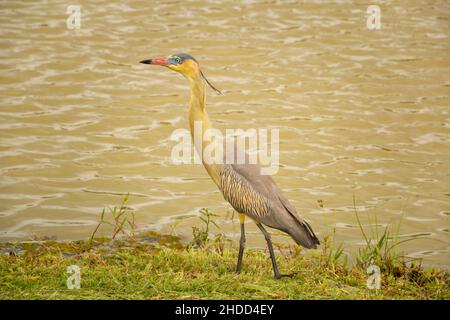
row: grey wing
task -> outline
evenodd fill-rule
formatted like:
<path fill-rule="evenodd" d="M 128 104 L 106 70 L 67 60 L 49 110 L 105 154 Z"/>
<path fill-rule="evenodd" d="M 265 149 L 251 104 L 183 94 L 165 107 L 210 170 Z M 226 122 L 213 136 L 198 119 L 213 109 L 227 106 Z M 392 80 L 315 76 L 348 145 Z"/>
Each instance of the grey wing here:
<path fill-rule="evenodd" d="M 320 243 L 309 224 L 304 220 L 299 217 L 295 209 L 276 184 L 274 180 L 268 175 L 261 175 L 260 170 L 260 166 L 255 164 L 244 164 L 240 165 L 234 164 L 224 166 L 221 175 L 221 189 L 225 199 L 238 211 L 246 214 L 258 221 L 273 228 L 279 229 L 291 235 L 297 243 L 308 248 L 315 248 Z"/>
<path fill-rule="evenodd" d="M 220 173 L 220 182 L 219 187 L 224 197 L 233 207 L 236 211 L 246 214 L 257 221 L 262 221 L 270 212 L 270 200 L 262 193 L 253 187 L 252 182 L 233 169 L 232 165 L 224 165 Z"/>

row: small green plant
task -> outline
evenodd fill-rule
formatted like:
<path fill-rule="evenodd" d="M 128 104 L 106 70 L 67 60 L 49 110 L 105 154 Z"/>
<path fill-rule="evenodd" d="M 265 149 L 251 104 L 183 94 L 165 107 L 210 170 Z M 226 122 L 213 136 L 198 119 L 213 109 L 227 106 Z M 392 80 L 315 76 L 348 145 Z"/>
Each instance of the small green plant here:
<path fill-rule="evenodd" d="M 348 256 L 344 254 L 343 244 L 341 243 L 336 246 L 335 241 L 336 228 L 334 226 L 333 231 L 333 236 L 332 238 L 328 235 L 323 238 L 322 245 L 322 253 L 320 257 L 320 262 L 325 267 L 329 267 L 333 269 L 340 263 L 342 262 L 345 267 L 348 262 Z"/>
<path fill-rule="evenodd" d="M 206 208 L 202 208 L 200 211 L 200 219 L 203 223 L 203 227 L 200 228 L 195 226 L 192 229 L 193 239 L 189 246 L 190 247 L 204 248 L 210 241 L 210 229 L 212 224 L 218 229 L 220 229 L 216 222 L 212 219 L 219 216 Z M 221 239 L 216 236 L 216 240 L 218 241 Z"/>
<path fill-rule="evenodd" d="M 343 245 L 341 242 L 337 247 L 335 243 L 336 233 L 336 224 L 333 228 L 333 234 L 331 238 L 328 234 L 323 238 L 321 248 L 322 246 L 322 252 L 320 256 L 320 264 L 327 268 L 335 269 L 341 262 L 344 267 L 348 264 L 348 256 L 344 252 Z M 319 199 L 317 201 L 320 208 L 324 208 L 324 204 L 323 200 Z"/>
<path fill-rule="evenodd" d="M 381 272 L 393 275 L 393 276 L 398 277 L 409 274 L 409 270 L 413 269 L 417 272 L 418 265 L 411 264 L 411 267 L 408 267 L 404 256 L 398 252 L 397 247 L 399 244 L 415 239 L 406 239 L 399 242 L 399 233 L 401 222 L 400 220 L 394 233 L 388 224 L 380 235 L 378 231 L 378 224 L 375 216 L 375 237 L 369 238 L 364 229 L 359 216 L 356 206 L 355 198 L 353 195 L 353 206 L 358 225 L 365 241 L 365 246 L 359 249 L 356 255 L 356 262 L 357 266 L 365 270 L 371 265 L 376 265 L 380 268 Z"/>
<path fill-rule="evenodd" d="M 119 233 L 121 233 L 129 237 L 130 240 L 135 241 L 135 231 L 136 227 L 135 222 L 135 215 L 131 208 L 127 207 L 127 203 L 129 199 L 129 192 L 124 197 L 120 206 L 118 207 L 109 207 L 108 209 L 110 214 L 112 218 L 112 222 L 105 219 L 106 208 L 103 209 L 100 218 L 99 222 L 93 232 L 89 240 L 89 247 L 91 247 L 95 236 L 101 225 L 106 224 L 112 226 L 113 229 L 111 237 L 111 240 L 114 240 Z"/>
<path fill-rule="evenodd" d="M 391 274 L 395 274 L 399 272 L 399 268 L 403 265 L 403 260 L 397 251 L 393 250 L 395 244 L 392 244 L 392 236 L 388 225 L 386 226 L 381 236 L 376 239 L 371 239 L 365 238 L 366 243 L 364 247 L 359 249 L 356 258 L 357 267 L 365 268 L 374 264 L 380 267 L 382 272 L 386 272 Z"/>

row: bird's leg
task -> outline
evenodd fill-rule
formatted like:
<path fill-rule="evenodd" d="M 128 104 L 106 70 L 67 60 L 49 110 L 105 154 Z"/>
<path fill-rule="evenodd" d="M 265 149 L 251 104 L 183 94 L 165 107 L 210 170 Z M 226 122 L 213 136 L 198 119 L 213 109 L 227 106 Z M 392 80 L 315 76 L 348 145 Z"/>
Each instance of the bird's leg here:
<path fill-rule="evenodd" d="M 239 250 L 237 266 L 236 270 L 236 274 L 240 274 L 242 266 L 242 262 L 245 245 L 246 240 L 245 235 L 245 226 L 244 228 L 245 215 L 241 213 L 239 213 L 240 226 L 241 230 L 241 235 L 239 243 Z"/>
<path fill-rule="evenodd" d="M 257 225 L 263 234 L 266 240 L 268 247 L 273 268 L 275 279 L 279 279 L 283 277 L 291 277 L 294 275 L 290 274 L 280 274 L 278 268 L 275 255 L 273 248 L 270 234 L 268 233 L 261 223 L 257 223 Z"/>

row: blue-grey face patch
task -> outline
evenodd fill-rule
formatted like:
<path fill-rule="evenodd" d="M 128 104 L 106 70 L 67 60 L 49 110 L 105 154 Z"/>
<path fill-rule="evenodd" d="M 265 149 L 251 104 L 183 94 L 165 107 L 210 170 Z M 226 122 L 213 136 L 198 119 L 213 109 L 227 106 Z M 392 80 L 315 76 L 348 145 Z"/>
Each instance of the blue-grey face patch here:
<path fill-rule="evenodd" d="M 175 56 L 168 58 L 169 64 L 176 65 L 183 63 L 183 61 L 180 57 L 176 56 Z"/>
<path fill-rule="evenodd" d="M 184 53 L 180 53 L 175 55 L 174 55 L 168 59 L 170 64 L 172 64 L 176 65 L 181 64 L 186 60 L 192 60 L 196 62 L 198 61 L 193 57 L 188 54 Z"/>
<path fill-rule="evenodd" d="M 174 55 L 179 57 L 183 60 L 182 61 L 188 60 L 192 60 L 196 62 L 198 61 L 195 58 L 188 54 L 184 53 L 179 53 L 179 54 Z"/>

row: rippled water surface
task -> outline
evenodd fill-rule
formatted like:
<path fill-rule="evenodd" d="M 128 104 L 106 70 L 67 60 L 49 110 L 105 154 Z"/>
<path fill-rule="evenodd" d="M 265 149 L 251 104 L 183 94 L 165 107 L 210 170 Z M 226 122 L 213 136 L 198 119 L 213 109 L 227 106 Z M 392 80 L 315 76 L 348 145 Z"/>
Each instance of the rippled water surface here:
<path fill-rule="evenodd" d="M 187 51 L 197 58 L 211 81 L 225 93 L 221 97 L 208 89 L 208 111 L 216 128 L 280 128 L 280 170 L 274 178 L 302 215 L 309 220 L 321 238 L 336 231 L 336 240 L 352 251 L 363 242 L 354 214 L 353 195 L 365 226 L 401 223 L 400 237 L 415 238 L 400 247 L 411 256 L 423 258 L 426 264 L 450 267 L 450 179 L 450 38 L 450 5 L 448 1 L 380 1 L 382 30 L 370 30 L 366 28 L 367 5 L 359 1 L 81 1 L 81 30 L 66 29 L 68 1 L 1 1 L 0 6 L 0 173 L 0 239 L 27 239 L 33 236 L 55 236 L 59 239 L 76 239 L 89 237 L 103 207 L 120 203 L 123 194 L 130 193 L 130 206 L 136 210 L 138 227 L 174 231 L 187 238 L 193 225 L 199 225 L 199 208 L 208 207 L 220 214 L 221 230 L 236 239 L 239 232 L 237 219 L 231 220 L 231 209 L 200 165 L 173 165 L 170 159 L 171 148 L 176 143 L 168 138 L 175 129 L 187 127 L 188 85 L 182 76 L 161 68 L 138 64 L 139 60 Z M 250 222 L 247 228 L 249 245 L 263 247 L 264 239 Z M 277 237 L 277 241 L 287 241 L 286 237 Z"/>

